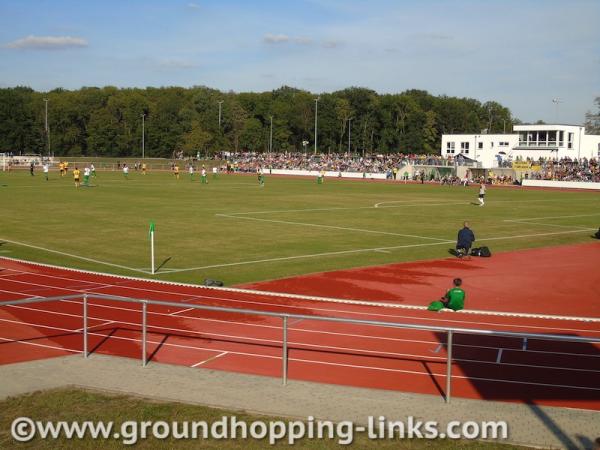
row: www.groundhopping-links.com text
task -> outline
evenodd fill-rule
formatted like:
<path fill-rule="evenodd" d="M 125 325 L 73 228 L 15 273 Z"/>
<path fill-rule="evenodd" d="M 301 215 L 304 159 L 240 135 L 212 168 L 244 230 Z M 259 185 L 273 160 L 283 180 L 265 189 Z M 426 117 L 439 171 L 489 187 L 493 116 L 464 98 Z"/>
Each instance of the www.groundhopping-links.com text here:
<path fill-rule="evenodd" d="M 35 439 L 47 440 L 68 439 L 118 440 L 124 445 L 133 445 L 142 440 L 150 439 L 201 440 L 248 439 L 268 441 L 271 445 L 284 440 L 291 444 L 301 439 L 331 439 L 342 445 L 350 445 L 357 434 L 365 434 L 371 440 L 414 439 L 435 439 L 439 438 L 462 439 L 508 439 L 508 424 L 503 421 L 452 421 L 444 426 L 435 421 L 425 421 L 409 416 L 404 420 L 390 420 L 382 416 L 369 416 L 365 427 L 350 421 L 335 422 L 324 420 L 318 420 L 311 416 L 305 421 L 296 420 L 260 421 L 249 422 L 238 420 L 236 416 L 224 416 L 214 422 L 200 421 L 181 421 L 177 422 L 157 421 L 126 421 L 119 424 L 113 422 L 73 421 L 37 421 L 27 417 L 20 417 L 13 420 L 11 427 L 11 435 L 17 442 L 29 442 Z"/>

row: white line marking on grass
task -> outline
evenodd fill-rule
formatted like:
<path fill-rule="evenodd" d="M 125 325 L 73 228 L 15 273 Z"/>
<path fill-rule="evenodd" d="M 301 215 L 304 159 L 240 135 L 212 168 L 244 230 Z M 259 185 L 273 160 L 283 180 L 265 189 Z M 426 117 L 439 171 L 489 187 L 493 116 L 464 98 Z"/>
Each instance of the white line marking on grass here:
<path fill-rule="evenodd" d="M 456 240 L 448 240 L 440 242 L 413 244 L 394 246 L 348 250 L 310 254 L 281 257 L 257 260 L 239 261 L 241 262 L 219 264 L 178 269 L 173 270 L 172 273 L 179 272 L 184 272 L 209 269 L 251 264 L 265 263 L 281 261 L 328 256 L 337 256 L 347 254 L 370 252 L 375 252 L 383 250 L 396 250 L 400 249 L 441 245 L 454 244 Z M 530 234 L 510 236 L 496 237 L 478 239 L 477 242 L 484 241 L 489 241 L 538 237 L 587 232 L 587 230 L 574 230 L 572 231 L 567 231 L 543 233 Z"/>
<path fill-rule="evenodd" d="M 98 260 L 93 259 L 77 255 L 59 251 L 50 249 L 21 242 L 5 239 L 0 239 L 3 241 L 8 242 L 13 244 L 44 251 L 51 253 L 57 254 L 86 261 L 100 264 L 108 266 L 115 267 L 128 270 L 130 271 L 143 273 L 148 274 L 149 272 L 121 265 Z"/>
<path fill-rule="evenodd" d="M 501 363 L 501 359 L 503 351 L 503 348 L 499 348 L 498 351 L 497 357 L 496 359 L 496 363 L 500 364 Z"/>
<path fill-rule="evenodd" d="M 368 248 L 362 249 L 348 250 L 329 252 L 281 257 L 258 260 L 252 260 L 221 264 L 203 266 L 173 270 L 172 272 L 186 272 L 191 271 L 235 266 L 242 265 L 293 260 L 298 259 L 319 257 L 326 256 L 333 256 L 356 253 L 371 252 L 381 250 L 390 250 L 406 248 L 430 246 L 433 245 L 452 244 L 456 242 L 448 240 L 449 241 L 420 244 L 414 244 L 386 247 Z"/>
<path fill-rule="evenodd" d="M 600 214 L 600 213 L 595 213 L 591 214 L 584 214 L 574 215 L 552 216 L 539 217 L 527 218 L 522 218 L 518 220 L 523 220 L 527 221 L 532 220 L 553 219 L 572 218 L 586 217 L 599 216 Z"/>
<path fill-rule="evenodd" d="M 441 199 L 423 199 L 415 198 L 410 200 L 386 201 L 380 202 L 373 205 L 374 208 L 378 208 L 382 205 L 391 204 L 396 204 L 413 203 L 419 205 L 429 206 L 434 204 L 427 203 L 430 202 L 438 202 L 434 205 L 444 205 L 449 203 L 439 203 Z M 461 202 L 459 203 L 450 203 L 453 204 L 465 204 L 468 202 Z M 407 205 L 401 205 L 397 207 L 407 206 Z M 408 205 L 409 206 L 413 205 Z M 391 206 L 394 207 L 396 206 Z"/>
<path fill-rule="evenodd" d="M 219 217 L 223 217 L 246 220 L 275 223 L 304 226 L 349 231 L 395 236 L 406 237 L 447 242 L 446 239 L 435 238 L 408 234 L 379 231 L 364 229 L 353 228 L 309 223 L 269 219 L 265 219 L 249 217 L 242 217 L 224 214 L 215 214 Z"/>
<path fill-rule="evenodd" d="M 212 361 L 221 357 L 229 353 L 230 352 L 225 351 L 216 355 L 205 360 L 199 362 L 190 366 L 190 367 L 194 368 Z"/>
<path fill-rule="evenodd" d="M 237 216 L 259 214 L 273 214 L 297 212 L 309 212 L 351 210 L 355 210 L 387 208 L 401 208 L 409 206 L 443 206 L 466 205 L 471 205 L 472 201 L 450 202 L 439 202 L 439 199 L 436 200 L 432 199 L 423 200 L 419 199 L 413 199 L 411 200 L 403 200 L 399 201 L 381 202 L 371 206 L 343 207 L 315 208 L 294 209 L 286 210 L 267 210 L 243 212 L 231 212 L 226 214 L 228 215 Z M 494 204 L 501 203 L 509 203 L 514 204 L 536 202 L 558 202 L 555 200 L 529 200 L 517 201 L 517 202 L 509 200 L 499 200 L 494 202 Z M 389 203 L 399 203 L 403 202 L 407 203 L 396 206 L 374 206 Z M 440 203 L 427 203 L 437 201 Z"/>
<path fill-rule="evenodd" d="M 536 222 L 532 220 L 504 220 L 504 222 L 523 224 L 531 225 L 535 225 L 551 227 L 577 229 L 589 231 L 594 231 L 597 229 L 593 228 L 585 227 L 573 225 L 564 225 L 552 224 Z"/>

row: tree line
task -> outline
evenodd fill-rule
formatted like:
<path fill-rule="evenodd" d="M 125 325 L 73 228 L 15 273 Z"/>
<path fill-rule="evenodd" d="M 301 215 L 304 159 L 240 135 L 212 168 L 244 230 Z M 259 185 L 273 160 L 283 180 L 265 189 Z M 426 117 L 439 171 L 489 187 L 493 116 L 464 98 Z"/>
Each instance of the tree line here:
<path fill-rule="evenodd" d="M 58 156 L 142 156 L 142 127 L 144 131 L 144 152 L 146 157 L 171 157 L 176 151 L 189 155 L 206 155 L 221 151 L 301 151 L 314 149 L 315 106 L 318 106 L 318 152 L 347 152 L 349 137 L 351 153 L 439 153 L 441 134 L 458 133 L 478 133 L 485 129 L 492 133 L 511 132 L 513 124 L 518 122 L 507 108 L 493 101 L 483 103 L 475 99 L 432 95 L 424 90 L 408 90 L 398 94 L 379 94 L 370 89 L 353 87 L 331 93 L 317 94 L 286 86 L 269 92 L 255 93 L 223 92 L 206 87 L 118 88 L 109 86 L 104 88 L 86 87 L 76 90 L 55 89 L 44 94 L 27 87 L 0 88 L 0 152 L 48 154 L 48 150 Z M 46 104 L 48 129 L 46 133 Z"/>

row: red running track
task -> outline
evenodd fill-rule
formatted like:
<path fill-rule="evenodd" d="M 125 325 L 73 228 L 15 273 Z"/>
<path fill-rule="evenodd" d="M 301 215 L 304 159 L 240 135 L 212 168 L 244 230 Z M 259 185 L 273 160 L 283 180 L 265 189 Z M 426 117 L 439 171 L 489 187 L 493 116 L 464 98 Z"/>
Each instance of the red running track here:
<path fill-rule="evenodd" d="M 600 337 L 598 322 L 499 316 L 487 314 L 433 313 L 427 311 L 304 299 L 266 293 L 223 290 L 82 272 L 0 258 L 0 301 L 27 297 L 98 293 L 177 302 L 322 316 L 331 316 L 407 323 Z M 289 320 L 289 378 L 294 379 L 432 394 L 443 396 L 446 366 L 445 334 L 304 320 Z M 524 349 L 522 340 L 459 335 L 455 337 L 453 372 L 453 396 L 522 402 L 600 410 L 600 345 L 530 341 Z M 277 377 L 281 375 L 281 320 L 276 318 L 148 306 L 149 352 L 151 361 Z M 82 304 L 79 299 L 0 308 L 0 364 L 81 353 Z M 140 305 L 93 299 L 89 307 L 90 349 L 96 353 L 136 358 L 141 356 Z"/>

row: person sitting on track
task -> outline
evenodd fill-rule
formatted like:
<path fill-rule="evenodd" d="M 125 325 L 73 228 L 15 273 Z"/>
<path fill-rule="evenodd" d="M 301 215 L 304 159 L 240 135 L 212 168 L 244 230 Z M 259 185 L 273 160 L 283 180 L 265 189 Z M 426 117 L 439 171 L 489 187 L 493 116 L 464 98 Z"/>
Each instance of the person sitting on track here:
<path fill-rule="evenodd" d="M 469 227 L 469 224 L 466 220 L 462 229 L 458 233 L 456 248 L 456 255 L 460 258 L 469 254 L 469 251 L 472 245 L 475 240 L 475 236 L 473 232 Z"/>
<path fill-rule="evenodd" d="M 446 292 L 446 293 L 440 300 L 444 305 L 444 307 L 456 311 L 464 309 L 465 291 L 460 287 L 462 284 L 462 280 L 459 278 L 455 278 L 453 281 L 454 286 Z"/>

